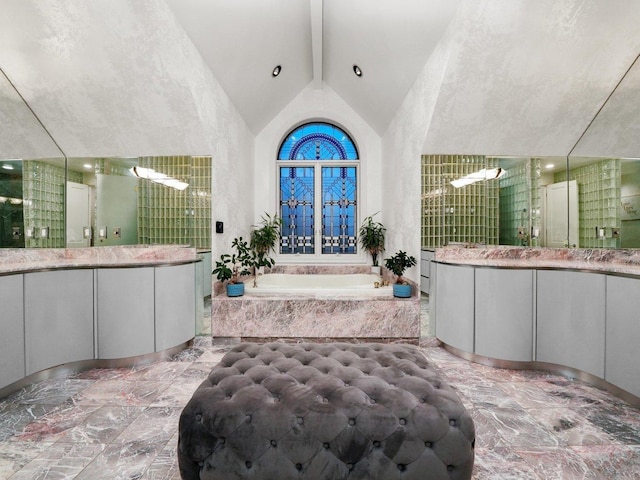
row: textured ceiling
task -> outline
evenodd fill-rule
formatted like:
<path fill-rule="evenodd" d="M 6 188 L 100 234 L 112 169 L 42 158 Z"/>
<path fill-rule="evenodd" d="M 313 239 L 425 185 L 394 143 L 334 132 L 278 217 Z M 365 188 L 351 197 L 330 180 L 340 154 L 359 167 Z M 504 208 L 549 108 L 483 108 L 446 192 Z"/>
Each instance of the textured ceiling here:
<path fill-rule="evenodd" d="M 382 135 L 453 16 L 460 0 L 397 0 L 391 1 L 353 0 L 167 0 L 168 4 L 209 67 L 253 132 L 257 133 L 272 119 L 303 89 L 309 85 L 320 89 L 325 82 L 352 107 L 369 125 Z M 275 79 L 270 74 L 276 65 L 282 65 L 282 73 Z M 364 75 L 358 79 L 353 72 L 353 65 L 359 65 Z"/>

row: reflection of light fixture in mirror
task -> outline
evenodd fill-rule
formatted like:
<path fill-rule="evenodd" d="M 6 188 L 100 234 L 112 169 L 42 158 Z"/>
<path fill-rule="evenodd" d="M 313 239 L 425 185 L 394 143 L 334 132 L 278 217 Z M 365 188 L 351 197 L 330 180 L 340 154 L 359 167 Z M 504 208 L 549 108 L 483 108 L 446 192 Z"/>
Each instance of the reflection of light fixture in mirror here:
<path fill-rule="evenodd" d="M 189 185 L 188 183 L 182 182 L 152 169 L 135 166 L 131 168 L 132 173 L 137 177 L 146 179 L 152 182 L 173 188 L 181 191 L 186 189 Z"/>
<path fill-rule="evenodd" d="M 13 165 L 8 164 L 4 164 L 3 163 L 2 168 L 8 170 L 12 170 L 14 169 Z"/>
<path fill-rule="evenodd" d="M 0 203 L 4 204 L 5 203 L 8 201 L 10 204 L 15 205 L 19 205 L 23 203 L 23 200 L 21 199 L 9 197 L 0 196 Z"/>
<path fill-rule="evenodd" d="M 86 169 L 92 169 L 92 165 L 90 164 L 85 164 L 82 166 Z"/>
<path fill-rule="evenodd" d="M 493 169 L 482 169 L 476 172 L 469 174 L 458 179 L 450 182 L 453 187 L 458 188 L 475 183 L 481 181 L 496 179 L 500 177 L 506 173 L 506 170 L 498 167 Z"/>
<path fill-rule="evenodd" d="M 545 169 L 548 169 L 549 170 L 554 168 L 555 166 L 555 165 L 550 163 L 545 165 Z"/>

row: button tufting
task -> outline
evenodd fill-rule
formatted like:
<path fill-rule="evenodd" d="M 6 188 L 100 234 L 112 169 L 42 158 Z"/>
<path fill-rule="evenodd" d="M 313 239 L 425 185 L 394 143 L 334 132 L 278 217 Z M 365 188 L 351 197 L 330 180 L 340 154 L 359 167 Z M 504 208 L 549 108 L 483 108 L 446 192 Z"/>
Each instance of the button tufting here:
<path fill-rule="evenodd" d="M 324 442 L 323 445 L 323 446 L 325 449 L 329 449 L 330 448 L 330 444 L 328 442 Z"/>
<path fill-rule="evenodd" d="M 425 442 L 425 447 L 430 448 L 432 447 L 432 442 L 428 441 Z"/>
<path fill-rule="evenodd" d="M 452 465 L 448 465 L 447 468 L 448 471 L 452 471 L 454 470 L 454 466 Z"/>
<path fill-rule="evenodd" d="M 406 423 L 407 423 L 405 418 L 400 418 L 399 421 L 400 425 L 406 425 Z"/>
<path fill-rule="evenodd" d="M 245 462 L 246 468 L 250 469 L 252 467 L 252 463 L 249 461 L 247 461 Z"/>
<path fill-rule="evenodd" d="M 195 415 L 195 419 L 197 422 L 201 422 L 202 420 L 202 414 L 197 414 Z"/>
<path fill-rule="evenodd" d="M 379 448 L 381 444 L 379 440 L 378 442 L 377 440 L 373 442 L 373 446 L 376 448 Z"/>
<path fill-rule="evenodd" d="M 302 464 L 300 463 L 296 463 L 295 467 L 298 471 L 302 470 Z"/>
<path fill-rule="evenodd" d="M 449 422 L 450 426 L 455 426 L 456 424 L 456 420 L 454 419 L 450 419 Z"/>
<path fill-rule="evenodd" d="M 277 441 L 275 440 L 271 440 L 270 442 L 271 446 L 276 447 L 277 445 Z"/>
<path fill-rule="evenodd" d="M 406 469 L 406 465 L 402 464 L 398 464 L 397 466 L 400 471 L 405 471 Z"/>
<path fill-rule="evenodd" d="M 355 423 L 355 419 L 349 419 L 348 423 L 350 426 L 354 426 L 356 422 Z"/>
<path fill-rule="evenodd" d="M 247 423 L 251 423 L 252 419 L 252 416 L 249 414 L 247 414 L 246 417 L 246 421 Z"/>
<path fill-rule="evenodd" d="M 298 417 L 297 419 L 297 423 L 300 425 L 302 425 L 304 423 L 304 419 L 302 417 Z"/>

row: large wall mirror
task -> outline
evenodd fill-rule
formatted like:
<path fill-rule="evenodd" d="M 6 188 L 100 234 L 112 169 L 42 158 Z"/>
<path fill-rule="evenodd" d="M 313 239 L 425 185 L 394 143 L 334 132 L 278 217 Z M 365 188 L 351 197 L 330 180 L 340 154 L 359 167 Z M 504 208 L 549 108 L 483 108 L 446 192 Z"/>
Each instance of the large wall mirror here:
<path fill-rule="evenodd" d="M 66 248 L 97 246 L 168 244 L 190 245 L 200 249 L 209 249 L 211 245 L 211 156 L 153 156 L 125 158 L 49 158 L 0 160 L 0 248 Z"/>
<path fill-rule="evenodd" d="M 555 248 L 640 248 L 640 160 L 627 158 L 561 157 L 496 157 L 477 155 L 424 155 L 422 159 L 422 248 L 433 248 L 454 244 L 472 245 L 480 244 L 489 245 L 536 246 Z"/>

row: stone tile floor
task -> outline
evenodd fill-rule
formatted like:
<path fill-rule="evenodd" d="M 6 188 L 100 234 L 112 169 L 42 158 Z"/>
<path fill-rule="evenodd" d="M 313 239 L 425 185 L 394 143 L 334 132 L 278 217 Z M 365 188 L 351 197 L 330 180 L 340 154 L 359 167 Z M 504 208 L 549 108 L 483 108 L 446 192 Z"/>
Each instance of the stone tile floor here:
<path fill-rule="evenodd" d="M 183 407 L 195 389 L 229 346 L 213 345 L 209 336 L 198 336 L 191 348 L 168 360 L 134 368 L 98 369 L 34 384 L 0 401 L 0 479 L 24 480 L 29 479 L 179 479 L 176 456 L 178 418 Z M 422 341 L 425 354 L 447 382 L 455 388 L 474 418 L 477 436 L 474 479 L 631 479 L 640 477 L 640 411 L 611 395 L 581 382 L 548 373 L 494 369 L 459 359 L 441 348 L 427 334 Z M 428 318 L 423 318 L 423 330 L 428 331 Z"/>

